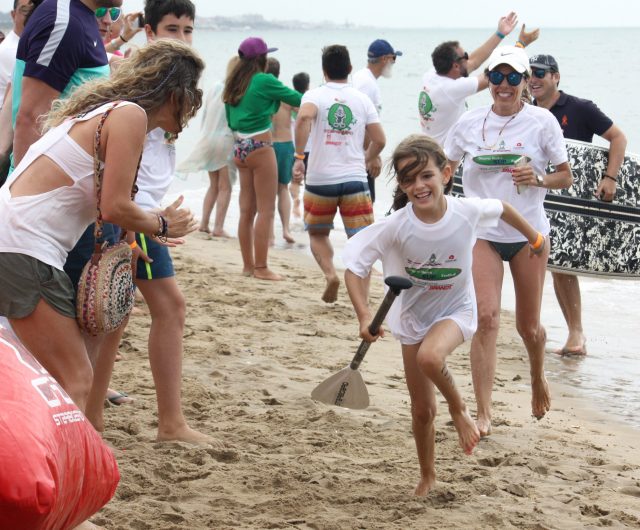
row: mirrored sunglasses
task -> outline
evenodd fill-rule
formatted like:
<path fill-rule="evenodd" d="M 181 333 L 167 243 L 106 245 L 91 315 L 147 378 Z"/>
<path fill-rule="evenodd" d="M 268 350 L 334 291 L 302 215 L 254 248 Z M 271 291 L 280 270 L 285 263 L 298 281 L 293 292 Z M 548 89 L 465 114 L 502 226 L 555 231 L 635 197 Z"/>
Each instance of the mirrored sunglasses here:
<path fill-rule="evenodd" d="M 488 75 L 489 81 L 494 85 L 500 85 L 505 78 L 510 86 L 518 86 L 521 82 L 523 77 L 522 73 L 515 72 L 511 72 L 508 74 L 504 74 L 499 71 L 490 71 Z"/>
<path fill-rule="evenodd" d="M 118 20 L 121 14 L 121 9 L 116 7 L 109 8 L 102 7 L 95 9 L 95 14 L 96 18 L 103 18 L 106 14 L 108 10 L 111 20 L 114 22 Z"/>

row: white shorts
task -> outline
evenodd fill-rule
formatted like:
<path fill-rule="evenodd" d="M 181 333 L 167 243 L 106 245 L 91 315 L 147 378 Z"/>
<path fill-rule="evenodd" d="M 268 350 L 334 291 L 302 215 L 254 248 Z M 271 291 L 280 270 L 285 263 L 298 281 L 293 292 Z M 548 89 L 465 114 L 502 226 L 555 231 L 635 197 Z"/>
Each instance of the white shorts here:
<path fill-rule="evenodd" d="M 438 322 L 446 320 L 452 320 L 459 328 L 463 336 L 464 341 L 470 340 L 473 336 L 477 328 L 477 312 L 475 306 L 466 306 L 449 315 L 444 315 L 437 318 L 426 327 L 424 334 L 421 340 L 416 342 L 415 337 L 405 336 L 401 333 L 395 333 L 392 331 L 393 335 L 404 345 L 411 345 L 421 343 L 424 338 L 431 328 Z"/>

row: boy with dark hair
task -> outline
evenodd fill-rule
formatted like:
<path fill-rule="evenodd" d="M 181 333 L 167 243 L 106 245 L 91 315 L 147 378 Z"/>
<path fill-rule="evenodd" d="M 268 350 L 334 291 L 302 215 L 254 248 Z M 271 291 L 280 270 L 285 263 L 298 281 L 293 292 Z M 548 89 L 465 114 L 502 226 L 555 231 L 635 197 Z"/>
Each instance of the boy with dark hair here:
<path fill-rule="evenodd" d="M 128 240 L 135 248 L 134 252 L 140 256 L 140 250 L 153 260 L 148 263 L 146 259 L 138 259 L 134 272 L 136 285 L 143 295 L 151 313 L 151 325 L 148 344 L 148 355 L 156 390 L 158 413 L 157 441 L 180 441 L 193 443 L 212 442 L 210 437 L 191 428 L 184 417 L 181 400 L 182 364 L 186 306 L 184 297 L 176 281 L 172 260 L 167 247 L 141 234 L 133 234 L 127 233 Z M 144 210 L 158 209 L 173 179 L 175 167 L 175 147 L 171 135 L 166 136 L 164 130 L 157 128 L 148 133 L 137 178 L 138 191 L 134 201 Z M 148 41 L 163 39 L 176 39 L 191 45 L 194 23 L 195 5 L 189 0 L 148 0 L 145 6 L 145 31 Z M 101 362 L 101 370 L 96 370 L 90 401 L 91 408 L 87 414 L 96 428 L 102 427 L 101 397 L 106 391 L 116 350 L 105 352 Z"/>
<path fill-rule="evenodd" d="M 309 233 L 311 250 L 326 278 L 326 287 L 321 299 L 327 303 L 336 302 L 340 282 L 333 263 L 333 250 L 329 237 L 335 215 L 339 207 L 346 233 L 350 237 L 373 222 L 373 209 L 367 179 L 367 172 L 377 175 L 381 169 L 379 155 L 385 144 L 385 136 L 376 110 L 369 97 L 351 86 L 347 81 L 352 68 L 347 47 L 339 45 L 325 47 L 322 56 L 322 67 L 327 83 L 309 91 L 303 96 L 295 127 L 295 153 L 294 174 L 299 180 L 304 173 L 304 150 L 311 133 L 311 148 L 304 195 L 304 218 L 305 228 Z M 369 136 L 370 142 L 366 152 L 364 148 L 365 133 Z"/>
<path fill-rule="evenodd" d="M 171 38 L 178 38 L 176 34 L 180 32 L 180 28 L 176 28 L 172 21 L 184 18 L 191 20 L 190 34 L 193 32 L 193 23 L 196 17 L 195 4 L 189 0 L 146 0 L 144 11 L 145 22 L 148 27 L 146 30 L 148 40 L 152 34 L 156 34 L 166 31 L 173 34 Z"/>

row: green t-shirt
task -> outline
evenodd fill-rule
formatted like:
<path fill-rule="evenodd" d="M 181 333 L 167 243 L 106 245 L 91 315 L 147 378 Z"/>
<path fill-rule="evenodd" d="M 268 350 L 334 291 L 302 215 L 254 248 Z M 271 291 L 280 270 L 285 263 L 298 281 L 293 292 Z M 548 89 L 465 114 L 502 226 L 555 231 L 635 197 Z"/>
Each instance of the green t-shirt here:
<path fill-rule="evenodd" d="M 286 86 L 271 74 L 258 73 L 253 76 L 243 97 L 237 105 L 224 104 L 228 124 L 231 130 L 246 134 L 266 130 L 271 127 L 271 116 L 279 110 L 280 102 L 284 102 L 294 107 L 299 107 L 301 102 L 302 94 Z"/>

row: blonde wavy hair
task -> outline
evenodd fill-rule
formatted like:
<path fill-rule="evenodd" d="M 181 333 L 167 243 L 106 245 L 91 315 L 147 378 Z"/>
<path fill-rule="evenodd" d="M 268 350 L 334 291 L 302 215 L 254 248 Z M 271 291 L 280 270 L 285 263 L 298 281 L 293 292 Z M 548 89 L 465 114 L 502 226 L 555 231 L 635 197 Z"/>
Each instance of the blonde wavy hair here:
<path fill-rule="evenodd" d="M 157 109 L 173 96 L 178 104 L 176 118 L 181 130 L 202 105 L 202 90 L 196 87 L 206 64 L 191 47 L 177 40 L 161 39 L 142 47 L 129 58 L 120 61 L 109 78 L 92 81 L 81 85 L 69 98 L 55 101 L 45 120 L 44 126 L 45 130 L 55 127 L 68 118 L 85 113 L 105 103 L 115 101 L 133 101 L 147 112 Z"/>

